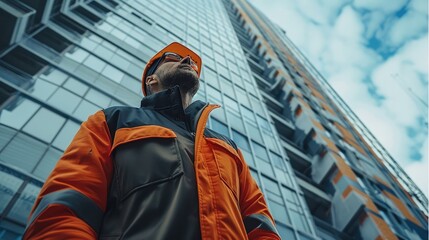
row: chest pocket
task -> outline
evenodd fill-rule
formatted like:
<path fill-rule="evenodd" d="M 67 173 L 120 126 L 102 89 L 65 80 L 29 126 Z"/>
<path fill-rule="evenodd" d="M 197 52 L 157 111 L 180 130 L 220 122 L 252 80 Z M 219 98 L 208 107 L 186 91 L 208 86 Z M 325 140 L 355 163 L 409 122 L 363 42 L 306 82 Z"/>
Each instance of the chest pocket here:
<path fill-rule="evenodd" d="M 217 166 L 218 167 L 219 175 L 222 181 L 229 189 L 232 193 L 238 202 L 239 197 L 238 192 L 239 194 L 239 175 L 242 171 L 243 167 L 242 163 L 235 149 L 228 144 L 221 140 L 213 138 L 206 138 L 212 147 Z"/>
<path fill-rule="evenodd" d="M 170 129 L 154 125 L 142 126 L 134 128 L 124 128 L 117 130 L 114 141 L 111 154 L 115 163 L 115 180 L 119 191 L 120 199 L 123 200 L 135 192 L 140 190 L 145 189 L 160 183 L 166 182 L 183 174 L 183 167 L 179 152 L 175 133 Z"/>

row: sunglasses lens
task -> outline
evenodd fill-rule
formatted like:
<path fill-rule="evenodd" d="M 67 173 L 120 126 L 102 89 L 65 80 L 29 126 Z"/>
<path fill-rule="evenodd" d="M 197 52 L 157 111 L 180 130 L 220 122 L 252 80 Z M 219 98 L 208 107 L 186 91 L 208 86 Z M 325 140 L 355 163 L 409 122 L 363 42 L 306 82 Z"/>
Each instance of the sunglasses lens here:
<path fill-rule="evenodd" d="M 148 72 L 149 75 L 153 74 L 160 65 L 167 62 L 178 62 L 182 60 L 183 58 L 179 55 L 178 54 L 169 52 L 170 53 L 166 53 L 154 64 L 153 64 Z M 191 59 L 190 62 L 192 68 L 197 72 L 199 71 L 197 64 Z"/>
<path fill-rule="evenodd" d="M 195 62 L 191 61 L 191 66 L 197 73 L 198 71 L 198 67 Z"/>
<path fill-rule="evenodd" d="M 166 53 L 164 57 L 164 61 L 162 62 L 177 62 L 182 60 L 182 57 L 174 53 Z"/>

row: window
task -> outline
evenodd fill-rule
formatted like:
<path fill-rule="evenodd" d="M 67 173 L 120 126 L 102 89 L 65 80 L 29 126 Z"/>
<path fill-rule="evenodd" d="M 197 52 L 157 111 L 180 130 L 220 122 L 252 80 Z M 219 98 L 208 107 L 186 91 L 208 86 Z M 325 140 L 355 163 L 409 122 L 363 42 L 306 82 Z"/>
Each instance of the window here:
<path fill-rule="evenodd" d="M 111 34 L 118 38 L 118 39 L 123 40 L 126 38 L 124 37 L 128 37 L 127 36 L 124 32 L 119 30 L 116 28 L 114 28 L 111 32 Z"/>
<path fill-rule="evenodd" d="M 89 88 L 87 85 L 75 79 L 70 77 L 64 85 L 64 88 L 78 95 L 83 96 Z"/>
<path fill-rule="evenodd" d="M 26 171 L 31 172 L 34 167 L 45 151 L 47 147 L 46 144 L 39 141 L 32 137 L 26 135 L 22 133 L 18 133 L 14 138 L 0 153 L 0 161 L 2 161 L 22 169 Z"/>
<path fill-rule="evenodd" d="M 280 198 L 275 198 L 278 199 L 280 202 L 281 198 L 281 195 L 279 188 L 276 182 L 264 176 L 262 176 L 262 179 L 266 190 L 269 191 L 279 197 L 280 197 Z"/>
<path fill-rule="evenodd" d="M 308 231 L 308 225 L 306 221 L 305 217 L 302 212 L 301 212 L 291 209 L 289 212 L 289 214 L 291 217 L 293 223 L 295 224 L 299 231 L 300 230 L 306 232 Z"/>
<path fill-rule="evenodd" d="M 104 108 L 108 106 L 111 100 L 111 98 L 96 90 L 92 89 L 90 89 L 86 95 L 85 98 L 91 102 L 95 104 Z"/>
<path fill-rule="evenodd" d="M 204 65 L 203 69 L 206 69 L 208 67 L 215 68 L 216 65 L 213 59 L 207 55 L 203 54 L 202 57 L 203 61 L 203 65 Z"/>
<path fill-rule="evenodd" d="M 276 222 L 276 227 L 282 239 L 295 240 L 296 240 L 296 238 L 293 229 L 286 226 L 286 225 L 279 222 Z"/>
<path fill-rule="evenodd" d="M 244 125 L 243 126 L 243 121 L 240 116 L 233 112 L 229 110 L 227 110 L 227 116 L 229 120 L 230 126 L 242 132 L 245 132 Z"/>
<path fill-rule="evenodd" d="M 86 38 L 82 38 L 80 45 L 85 48 L 89 50 L 90 51 L 94 49 L 98 46 L 98 43 L 96 43 L 88 38 L 84 37 Z"/>
<path fill-rule="evenodd" d="M 132 76 L 138 79 L 142 78 L 141 77 L 142 71 L 142 66 L 145 66 L 142 64 L 141 66 L 137 66 L 137 65 L 131 63 L 126 70 L 127 73 Z M 119 83 L 121 78 L 118 77 L 123 76 L 123 73 L 121 72 L 116 72 L 117 75 L 114 76 L 118 79 L 119 79 Z M 112 78 L 114 80 L 117 82 L 116 80 Z"/>
<path fill-rule="evenodd" d="M 52 104 L 52 105 L 57 107 L 57 108 L 62 110 L 68 113 L 72 113 L 81 100 L 81 97 L 78 96 L 68 91 L 61 88 L 60 88 L 49 98 L 48 103 Z"/>
<path fill-rule="evenodd" d="M 83 62 L 84 58 L 85 60 L 87 56 L 88 58 L 89 53 L 86 51 L 80 48 L 73 48 L 75 49 L 68 51 L 70 52 L 65 53 L 65 57 L 66 57 L 75 61 L 79 63 Z"/>
<path fill-rule="evenodd" d="M 272 152 L 273 151 L 270 151 L 270 155 L 273 163 L 275 167 L 286 172 L 286 167 L 284 161 L 281 156 L 277 154 Z"/>
<path fill-rule="evenodd" d="M 69 76 L 56 69 L 52 68 L 50 68 L 42 75 L 41 76 L 42 78 L 51 82 L 57 85 L 62 85 L 67 78 Z"/>
<path fill-rule="evenodd" d="M 211 116 L 215 117 L 221 121 L 226 123 L 225 110 L 224 108 L 217 108 L 219 109 L 215 109 L 212 113 Z M 209 102 L 214 103 L 218 102 L 220 101 L 209 97 Z"/>
<path fill-rule="evenodd" d="M 245 122 L 249 136 L 253 139 L 261 143 L 263 142 L 261 134 L 259 130 L 256 126 L 252 124 L 247 121 L 245 121 Z"/>
<path fill-rule="evenodd" d="M 136 79 L 131 77 L 127 75 L 124 75 L 123 79 L 122 77 L 121 85 L 122 85 L 128 89 L 138 94 L 141 94 L 141 82 Z M 202 88 L 201 86 L 200 89 Z"/>
<path fill-rule="evenodd" d="M 237 85 L 239 86 L 243 86 L 243 82 L 241 77 L 237 74 L 233 72 L 231 74 L 231 81 Z"/>
<path fill-rule="evenodd" d="M 2 110 L 0 116 L 0 123 L 5 125 L 16 129 L 20 129 L 37 110 L 41 106 L 25 98 L 19 97 Z"/>
<path fill-rule="evenodd" d="M 207 83 L 209 83 L 216 88 L 219 89 L 219 84 L 218 82 L 216 73 L 211 69 L 208 67 L 206 67 L 204 71 L 204 77 Z"/>
<path fill-rule="evenodd" d="M 259 187 L 261 188 L 261 186 L 258 174 L 257 173 L 257 172 L 251 169 L 250 168 L 250 172 L 253 178 L 256 182 Z"/>
<path fill-rule="evenodd" d="M 269 158 L 267 152 L 267 150 L 261 145 L 252 141 L 252 143 L 255 153 L 256 156 L 267 162 L 269 162 Z"/>
<path fill-rule="evenodd" d="M 238 132 L 234 130 L 232 130 L 232 137 L 234 141 L 238 146 L 242 152 L 243 154 L 243 156 L 248 164 L 248 165 L 253 167 L 255 166 L 253 158 L 253 156 L 251 153 L 250 145 L 248 141 L 247 137 Z"/>
<path fill-rule="evenodd" d="M 84 63 L 85 65 L 94 70 L 97 72 L 101 72 L 106 65 L 106 63 L 100 59 L 91 55 L 84 61 Z"/>
<path fill-rule="evenodd" d="M 229 133 L 227 125 L 219 121 L 214 118 L 211 118 L 211 121 L 213 130 L 217 131 L 217 132 L 229 137 Z"/>
<path fill-rule="evenodd" d="M 0 149 L 2 149 L 4 148 L 6 144 L 8 144 L 15 134 L 16 134 L 17 130 L 15 130 L 4 125 L 0 124 L 0 133 L 1 131 L 0 138 Z"/>
<path fill-rule="evenodd" d="M 270 199 L 268 199 L 269 209 L 270 207 L 271 213 L 272 213 L 275 220 L 284 223 L 290 223 L 290 222 L 288 218 L 286 209 L 284 205 L 285 204 L 279 203 Z"/>
<path fill-rule="evenodd" d="M 25 224 L 29 215 L 33 205 L 36 199 L 36 197 L 39 192 L 41 188 L 30 183 L 26 186 L 16 202 L 12 208 L 8 215 L 8 217 L 23 224 Z"/>
<path fill-rule="evenodd" d="M 100 109 L 100 108 L 93 104 L 88 102 L 88 101 L 83 100 L 76 109 L 73 115 L 74 115 L 82 121 L 85 121 L 90 114 L 93 114 Z"/>
<path fill-rule="evenodd" d="M 252 95 L 250 95 L 251 105 L 252 103 L 252 109 L 257 113 L 261 115 L 265 115 L 263 109 L 262 105 L 261 104 L 261 100 L 258 99 Z"/>
<path fill-rule="evenodd" d="M 4 168 L 0 166 L 0 180 L 1 178 L 0 185 L 0 213 L 2 212 L 9 203 L 9 202 L 15 194 L 19 188 L 23 181 L 17 177 L 7 172 L 6 173 Z"/>
<path fill-rule="evenodd" d="M 215 53 L 215 58 L 217 62 L 222 64 L 223 66 L 227 66 L 227 63 L 225 57 L 221 54 L 219 54 L 216 50 Z"/>
<path fill-rule="evenodd" d="M 265 144 L 268 148 L 277 152 L 279 151 L 279 149 L 274 137 L 271 132 L 270 132 L 263 130 L 262 129 L 262 134 Z"/>
<path fill-rule="evenodd" d="M 32 95 L 39 98 L 43 100 L 45 100 L 50 97 L 53 92 L 58 88 L 57 86 L 39 78 L 39 79 L 36 80 L 33 86 L 30 90 Z"/>
<path fill-rule="evenodd" d="M 238 87 L 236 87 L 235 90 L 237 94 L 237 98 L 238 102 L 239 102 L 245 106 L 249 108 L 251 107 L 250 104 L 248 97 L 246 96 L 246 92 L 240 88 Z"/>
<path fill-rule="evenodd" d="M 224 96 L 224 102 L 227 108 L 231 109 L 233 111 L 238 114 L 239 114 L 239 108 L 238 103 L 234 100 L 227 96 Z"/>
<path fill-rule="evenodd" d="M 255 117 L 253 111 L 249 110 L 248 108 L 243 106 L 242 104 L 241 106 L 241 111 L 243 115 L 246 119 L 247 120 L 248 120 L 253 123 L 256 123 Z"/>
<path fill-rule="evenodd" d="M 65 150 L 68 146 L 73 138 L 74 134 L 75 135 L 79 128 L 79 124 L 78 124 L 71 120 L 68 120 L 57 136 L 53 142 L 53 146 L 54 146 L 62 150 Z"/>
<path fill-rule="evenodd" d="M 234 89 L 232 83 L 222 76 L 220 78 L 220 84 L 223 92 L 227 95 L 233 98 L 235 98 Z"/>
<path fill-rule="evenodd" d="M 266 130 L 270 132 L 271 130 L 269 123 L 266 118 L 260 117 L 262 116 L 257 115 L 258 125 L 259 126 Z"/>
<path fill-rule="evenodd" d="M 111 50 L 107 48 L 102 45 L 98 45 L 98 47 L 92 52 L 94 53 L 106 60 L 110 59 L 114 54 L 115 53 Z M 79 61 L 79 63 L 81 62 L 83 61 Z"/>
<path fill-rule="evenodd" d="M 62 151 L 59 151 L 53 148 L 49 148 L 34 171 L 34 174 L 44 180 L 46 179 L 53 169 L 57 162 L 59 160 L 63 153 Z"/>
<path fill-rule="evenodd" d="M 25 126 L 23 129 L 24 131 L 33 135 L 49 143 L 55 136 L 65 121 L 65 119 L 59 115 L 51 111 L 44 108 L 41 108 Z"/>
<path fill-rule="evenodd" d="M 203 41 L 203 44 L 201 46 L 202 52 L 207 55 L 211 57 L 213 57 L 213 52 L 210 46 L 205 45 L 206 42 Z M 204 58 L 203 60 L 205 60 Z"/>
<path fill-rule="evenodd" d="M 228 61 L 228 65 L 231 70 L 232 71 L 236 73 L 240 73 L 239 72 L 237 65 L 231 61 Z M 232 55 L 227 55 L 230 56 Z"/>
<path fill-rule="evenodd" d="M 223 77 L 228 78 L 229 78 L 229 72 L 227 68 L 219 64 L 217 64 L 217 67 L 218 71 Z"/>
<path fill-rule="evenodd" d="M 126 70 L 129 66 L 131 64 L 129 60 L 125 58 L 118 54 L 116 54 L 110 59 L 110 63 L 124 70 Z M 124 54 L 126 54 L 125 52 Z"/>
<path fill-rule="evenodd" d="M 299 201 L 298 196 L 295 191 L 289 190 L 289 189 L 282 186 L 282 188 L 283 196 L 286 198 L 288 207 L 288 213 L 289 213 L 293 223 L 297 226 L 298 229 L 302 231 L 307 232 L 309 231 L 309 226 L 306 217 L 303 212 L 302 206 L 301 206 Z"/>

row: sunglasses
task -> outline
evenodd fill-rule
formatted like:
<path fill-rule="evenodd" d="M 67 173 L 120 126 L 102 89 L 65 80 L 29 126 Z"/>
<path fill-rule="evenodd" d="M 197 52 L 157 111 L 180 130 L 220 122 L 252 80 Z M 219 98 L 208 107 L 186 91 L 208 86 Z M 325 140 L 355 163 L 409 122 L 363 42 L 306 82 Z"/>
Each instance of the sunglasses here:
<path fill-rule="evenodd" d="M 165 63 L 170 62 L 180 62 L 183 58 L 183 57 L 175 53 L 171 52 L 166 52 L 152 65 L 148 71 L 147 76 L 154 74 L 158 67 Z M 190 60 L 190 65 L 194 71 L 195 70 L 198 74 L 198 67 L 196 63 L 191 59 Z"/>

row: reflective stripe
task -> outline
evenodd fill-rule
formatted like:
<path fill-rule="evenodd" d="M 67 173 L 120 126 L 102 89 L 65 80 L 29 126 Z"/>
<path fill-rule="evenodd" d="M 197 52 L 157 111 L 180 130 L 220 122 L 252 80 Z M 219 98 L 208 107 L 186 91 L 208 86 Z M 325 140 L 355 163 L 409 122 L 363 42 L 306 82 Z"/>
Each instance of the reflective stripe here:
<path fill-rule="evenodd" d="M 248 216 L 244 219 L 244 223 L 246 230 L 246 232 L 249 233 L 254 230 L 257 229 L 261 229 L 273 232 L 278 235 L 279 235 L 276 228 L 268 217 L 262 214 L 253 214 Z"/>
<path fill-rule="evenodd" d="M 66 206 L 74 212 L 79 218 L 85 222 L 98 234 L 103 216 L 103 212 L 96 203 L 89 198 L 83 194 L 77 191 L 70 189 L 53 192 L 44 196 L 35 210 L 30 220 L 27 225 L 27 230 L 30 225 L 35 221 L 42 212 L 52 204 L 60 204 Z"/>

